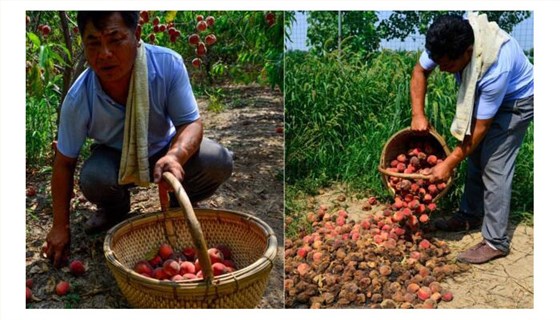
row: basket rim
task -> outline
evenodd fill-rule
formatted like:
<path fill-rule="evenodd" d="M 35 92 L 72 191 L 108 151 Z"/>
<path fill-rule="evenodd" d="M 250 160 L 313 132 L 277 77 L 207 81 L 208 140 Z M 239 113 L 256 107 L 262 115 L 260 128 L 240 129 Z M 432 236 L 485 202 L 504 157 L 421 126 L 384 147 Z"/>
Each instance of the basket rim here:
<path fill-rule="evenodd" d="M 170 218 L 179 218 L 184 216 L 180 209 L 174 211 L 146 213 L 129 218 L 112 227 L 106 234 L 103 246 L 106 261 L 122 274 L 138 282 L 143 283 L 149 286 L 160 286 L 184 290 L 226 286 L 238 286 L 240 281 L 251 278 L 261 273 L 261 271 L 271 269 L 278 250 L 278 243 L 276 235 L 272 228 L 261 219 L 255 216 L 242 212 L 222 209 L 196 208 L 195 211 L 197 215 L 212 216 L 219 216 L 225 214 L 240 217 L 252 223 L 261 229 L 266 237 L 267 241 L 266 249 L 260 258 L 246 267 L 227 274 L 218 276 L 210 283 L 202 279 L 198 279 L 174 281 L 167 281 L 150 278 L 139 275 L 131 269 L 123 265 L 117 258 L 111 247 L 115 233 L 124 228 L 132 228 L 135 223 L 145 223 L 154 220 L 163 220 L 166 216 Z"/>
<path fill-rule="evenodd" d="M 387 149 L 391 141 L 392 141 L 397 137 L 403 134 L 408 133 L 416 134 L 416 132 L 412 130 L 411 126 L 407 126 L 391 135 L 389 139 L 385 143 L 382 149 L 380 163 L 378 167 L 378 172 L 381 174 L 383 182 L 389 191 L 390 194 L 394 196 L 397 192 L 390 185 L 388 179 L 389 173 L 384 173 L 379 169 L 383 166 L 387 166 L 387 163 L 385 163 L 385 157 Z M 444 138 L 431 126 L 425 134 L 428 134 L 435 138 L 441 145 L 446 157 L 447 157 L 452 153 L 448 146 Z M 446 182 L 446 188 L 441 191 L 432 201 L 435 202 L 445 195 L 450 188 L 454 180 L 452 174 Z M 419 132 L 417 134 L 424 134 Z"/>

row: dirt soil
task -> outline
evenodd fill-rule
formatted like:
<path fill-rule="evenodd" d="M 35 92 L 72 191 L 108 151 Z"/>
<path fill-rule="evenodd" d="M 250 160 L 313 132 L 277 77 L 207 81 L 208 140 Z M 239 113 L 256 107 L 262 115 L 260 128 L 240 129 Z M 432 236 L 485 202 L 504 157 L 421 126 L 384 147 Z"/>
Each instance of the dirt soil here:
<path fill-rule="evenodd" d="M 514 309 L 534 309 L 534 245 L 533 228 L 525 225 L 509 225 L 509 232 L 511 243 L 510 252 L 508 256 L 480 265 L 465 265 L 467 270 L 442 282 L 443 286 L 454 294 L 454 299 L 449 302 L 442 302 L 438 304 L 438 308 L 443 309 L 464 308 L 471 309 L 495 309 L 499 308 Z M 361 198 L 356 196 L 351 196 L 344 186 L 337 186 L 319 191 L 319 195 L 307 199 L 307 203 L 317 207 L 323 203 L 331 208 L 338 207 L 345 208 L 349 215 L 349 219 L 360 220 L 375 211 L 375 207 L 370 211 L 364 211 L 362 208 L 368 197 Z M 451 250 L 450 258 L 453 262 L 458 254 L 480 242 L 482 238 L 480 231 L 476 231 L 452 233 L 438 231 L 430 235 L 435 238 L 446 241 Z"/>
<path fill-rule="evenodd" d="M 209 100 L 198 99 L 205 130 L 205 136 L 215 140 L 234 152 L 234 170 L 231 178 L 218 189 L 214 196 L 197 204 L 203 208 L 222 208 L 252 214 L 260 218 L 272 228 L 276 235 L 279 246 L 273 269 L 270 274 L 267 288 L 258 308 L 284 308 L 283 286 L 284 274 L 283 258 L 284 254 L 284 191 L 283 187 L 284 159 L 284 134 L 276 128 L 284 126 L 283 97 L 280 91 L 253 85 L 243 86 L 225 86 L 221 88 L 223 94 L 221 102 L 225 108 L 219 112 L 208 111 Z M 70 259 L 81 259 L 86 265 L 86 274 L 80 277 L 73 276 L 67 267 L 54 270 L 49 262 L 40 257 L 41 247 L 52 224 L 52 212 L 50 192 L 50 167 L 42 170 L 27 170 L 27 186 L 38 190 L 36 195 L 27 197 L 26 220 L 26 277 L 33 280 L 33 297 L 27 308 L 131 308 L 121 293 L 105 261 L 103 249 L 104 234 L 89 236 L 83 232 L 83 224 L 96 208 L 82 196 L 77 184 L 74 191 L 76 195 L 72 201 L 71 228 L 72 238 Z M 161 211 L 156 185 L 145 188 L 133 188 L 131 216 Z M 74 288 L 72 293 L 64 297 L 54 295 L 54 287 L 59 280 L 68 280 Z"/>

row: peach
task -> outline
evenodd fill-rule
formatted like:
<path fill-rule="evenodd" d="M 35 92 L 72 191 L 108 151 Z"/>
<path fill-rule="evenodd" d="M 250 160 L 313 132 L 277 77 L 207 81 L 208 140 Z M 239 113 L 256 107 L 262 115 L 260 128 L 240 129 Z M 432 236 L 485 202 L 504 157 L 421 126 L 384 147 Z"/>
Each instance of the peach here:
<path fill-rule="evenodd" d="M 404 208 L 402 211 L 403 215 L 406 217 L 408 217 L 412 215 L 412 211 L 408 208 Z"/>
<path fill-rule="evenodd" d="M 430 184 L 428 187 L 428 192 L 433 195 L 437 194 L 438 192 L 437 186 L 433 184 Z"/>
<path fill-rule="evenodd" d="M 162 264 L 163 260 L 162 259 L 159 255 L 155 255 L 155 256 L 147 262 L 154 268 Z"/>
<path fill-rule="evenodd" d="M 195 268 L 194 263 L 193 263 L 189 261 L 184 261 L 180 263 L 180 268 L 179 273 L 180 275 L 184 275 L 186 273 L 195 273 Z"/>
<path fill-rule="evenodd" d="M 419 217 L 419 221 L 422 223 L 427 223 L 429 220 L 429 216 L 427 214 L 423 214 Z"/>
<path fill-rule="evenodd" d="M 302 276 L 304 275 L 310 270 L 310 266 L 306 263 L 302 263 L 298 265 L 297 270 L 297 271 L 301 277 Z"/>
<path fill-rule="evenodd" d="M 64 296 L 65 295 L 69 292 L 71 288 L 69 283 L 65 281 L 61 281 L 56 285 L 55 290 L 56 294 L 60 296 Z"/>
<path fill-rule="evenodd" d="M 420 289 L 420 286 L 416 283 L 410 283 L 407 287 L 407 292 L 410 293 L 414 294 L 415 293 Z"/>
<path fill-rule="evenodd" d="M 441 299 L 446 302 L 448 302 L 452 300 L 453 300 L 453 294 L 449 291 L 444 291 L 441 296 Z"/>
<path fill-rule="evenodd" d="M 427 239 L 423 239 L 421 242 L 420 240 L 419 247 L 423 249 L 426 249 L 430 248 L 431 244 L 430 243 Z"/>
<path fill-rule="evenodd" d="M 391 267 L 390 267 L 386 265 L 382 265 L 379 269 L 379 271 L 380 275 L 385 276 L 391 275 L 392 271 Z"/>
<path fill-rule="evenodd" d="M 429 155 L 426 160 L 427 163 L 432 166 L 436 165 L 437 163 L 438 158 L 434 155 Z"/>
<path fill-rule="evenodd" d="M 433 199 L 432 195 L 430 194 L 425 194 L 423 198 L 423 201 L 426 203 L 430 203 Z"/>
<path fill-rule="evenodd" d="M 173 281 L 178 281 L 183 280 L 183 276 L 179 274 L 175 274 L 177 275 L 172 276 L 170 280 Z"/>
<path fill-rule="evenodd" d="M 217 262 L 212 264 L 212 272 L 214 276 L 218 276 L 229 272 L 229 268 L 227 266 L 220 262 Z"/>
<path fill-rule="evenodd" d="M 419 289 L 417 292 L 417 296 L 420 300 L 424 301 L 430 298 L 431 297 L 432 293 L 429 287 L 424 286 L 420 288 Z"/>
<path fill-rule="evenodd" d="M 163 265 L 163 270 L 167 275 L 171 277 L 179 273 L 181 268 L 179 263 L 175 260 L 171 259 L 169 259 L 165 261 Z"/>
<path fill-rule="evenodd" d="M 147 274 L 151 276 L 153 275 L 153 271 L 152 267 L 148 261 L 143 260 L 138 262 L 137 262 L 134 267 L 134 271 L 140 274 Z"/>
<path fill-rule="evenodd" d="M 428 210 L 433 211 L 435 211 L 437 207 L 438 206 L 434 203 L 431 203 L 427 205 Z"/>
<path fill-rule="evenodd" d="M 400 162 L 403 163 L 407 160 L 407 158 L 405 154 L 399 154 L 396 159 Z"/>
<path fill-rule="evenodd" d="M 440 190 L 440 191 L 445 189 L 446 187 L 446 183 L 444 182 L 440 182 L 442 183 L 439 183 L 436 185 L 438 190 Z"/>
<path fill-rule="evenodd" d="M 26 279 L 26 287 L 31 288 L 33 287 L 33 280 L 31 279 Z"/>
<path fill-rule="evenodd" d="M 374 205 L 377 204 L 377 200 L 376 197 L 372 196 L 373 197 L 368 198 L 368 202 L 370 205 Z"/>
<path fill-rule="evenodd" d="M 32 296 L 32 292 L 30 288 L 28 287 L 26 287 L 26 301 L 29 302 L 27 301 L 31 300 Z"/>
<path fill-rule="evenodd" d="M 211 248 L 209 249 L 208 250 L 208 254 L 210 258 L 211 263 L 213 264 L 219 262 L 221 263 L 224 259 L 224 255 L 223 254 L 219 249 L 215 248 Z"/>
<path fill-rule="evenodd" d="M 198 277 L 194 274 L 190 273 L 187 273 L 182 276 L 183 280 L 188 280 L 195 279 Z"/>
<path fill-rule="evenodd" d="M 160 246 L 158 253 L 163 260 L 166 260 L 170 258 L 174 253 L 173 249 L 170 245 L 166 243 L 162 243 Z"/>
<path fill-rule="evenodd" d="M 400 162 L 399 162 L 396 168 L 397 168 L 398 172 L 404 172 L 406 169 L 406 165 L 404 163 Z"/>
<path fill-rule="evenodd" d="M 85 268 L 82 262 L 78 260 L 75 260 L 71 262 L 69 266 L 70 271 L 73 275 L 78 276 L 83 275 L 85 272 Z"/>
<path fill-rule="evenodd" d="M 396 168 L 399 163 L 399 161 L 395 159 L 390 162 L 390 167 L 395 168 Z"/>
<path fill-rule="evenodd" d="M 153 274 L 153 278 L 160 280 L 167 279 L 169 276 L 165 272 L 162 267 L 158 267 L 154 269 Z"/>
<path fill-rule="evenodd" d="M 183 254 L 187 260 L 192 262 L 195 261 L 196 257 L 196 249 L 192 247 L 185 247 L 182 251 Z"/>

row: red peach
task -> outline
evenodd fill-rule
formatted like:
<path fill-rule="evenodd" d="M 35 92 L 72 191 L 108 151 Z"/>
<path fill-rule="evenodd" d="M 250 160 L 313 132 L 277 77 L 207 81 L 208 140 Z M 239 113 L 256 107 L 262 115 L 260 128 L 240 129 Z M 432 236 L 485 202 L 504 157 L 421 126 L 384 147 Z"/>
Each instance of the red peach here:
<path fill-rule="evenodd" d="M 429 287 L 423 286 L 417 291 L 417 295 L 420 300 L 424 301 L 430 298 L 432 294 L 432 293 Z"/>
<path fill-rule="evenodd" d="M 440 190 L 440 191 L 445 189 L 446 187 L 446 183 L 444 182 L 440 182 L 442 183 L 438 183 L 437 186 L 438 190 Z"/>
<path fill-rule="evenodd" d="M 215 22 L 215 18 L 212 16 L 207 16 L 205 20 L 208 26 L 209 27 L 213 26 Z"/>
<path fill-rule="evenodd" d="M 137 262 L 134 267 L 134 271 L 140 274 L 147 274 L 151 276 L 153 275 L 153 269 L 149 262 L 148 262 L 144 260 Z"/>
<path fill-rule="evenodd" d="M 211 248 L 209 249 L 208 250 L 208 254 L 210 258 L 211 263 L 213 264 L 218 262 L 222 262 L 224 260 L 224 256 L 222 252 L 219 249 L 215 248 Z"/>
<path fill-rule="evenodd" d="M 162 259 L 159 255 L 155 255 L 155 256 L 147 262 L 154 268 L 162 264 L 163 260 Z"/>
<path fill-rule="evenodd" d="M 376 197 L 372 196 L 373 197 L 368 198 L 368 202 L 370 205 L 374 205 L 377 204 L 377 200 Z"/>
<path fill-rule="evenodd" d="M 170 277 L 165 272 L 162 267 L 158 267 L 154 269 L 153 274 L 153 278 L 160 280 L 167 279 Z"/>
<path fill-rule="evenodd" d="M 183 254 L 187 260 L 193 262 L 196 258 L 196 249 L 192 247 L 185 247 L 182 251 Z"/>
<path fill-rule="evenodd" d="M 419 247 L 423 249 L 426 249 L 430 248 L 431 244 L 430 243 L 427 239 L 423 239 L 421 242 L 420 240 Z"/>
<path fill-rule="evenodd" d="M 400 162 L 403 163 L 407 160 L 406 155 L 404 154 L 399 154 L 396 159 Z"/>
<path fill-rule="evenodd" d="M 68 282 L 64 281 L 61 281 L 56 285 L 55 290 L 56 294 L 60 296 L 63 296 L 67 294 L 70 289 L 70 285 Z"/>
<path fill-rule="evenodd" d="M 427 214 L 423 214 L 419 217 L 419 221 L 422 223 L 427 223 L 429 220 L 429 216 Z"/>
<path fill-rule="evenodd" d="M 452 300 L 453 300 L 453 296 L 452 292 L 448 291 L 444 291 L 441 296 L 441 299 L 446 302 L 448 302 Z"/>
<path fill-rule="evenodd" d="M 27 303 L 30 299 L 31 301 L 32 296 L 32 292 L 30 288 L 28 287 L 26 287 L 26 301 Z"/>
<path fill-rule="evenodd" d="M 227 266 L 226 267 L 230 268 L 230 272 L 236 271 L 237 267 L 234 261 L 232 260 L 225 260 L 224 259 L 223 264 Z"/>
<path fill-rule="evenodd" d="M 26 287 L 31 288 L 33 287 L 33 280 L 31 279 L 26 279 Z"/>
<path fill-rule="evenodd" d="M 436 156 L 434 155 L 429 155 L 426 160 L 429 165 L 433 166 L 437 164 L 437 160 L 438 160 Z"/>
<path fill-rule="evenodd" d="M 197 23 L 196 27 L 198 31 L 205 31 L 207 29 L 207 25 L 206 21 L 202 20 Z"/>
<path fill-rule="evenodd" d="M 425 194 L 423 198 L 423 201 L 426 203 L 430 203 L 433 199 L 431 194 Z"/>
<path fill-rule="evenodd" d="M 186 273 L 195 273 L 195 268 L 194 263 L 193 263 L 189 261 L 184 261 L 180 263 L 180 268 L 179 273 L 180 275 L 184 275 Z"/>
<path fill-rule="evenodd" d="M 75 260 L 70 263 L 69 268 L 71 273 L 76 276 L 79 276 L 84 274 L 86 270 L 83 264 L 80 260 Z"/>
<path fill-rule="evenodd" d="M 220 262 L 215 262 L 217 263 L 212 264 L 212 271 L 214 276 L 218 276 L 223 274 L 228 273 L 229 269 L 227 266 Z"/>
<path fill-rule="evenodd" d="M 159 250 L 159 254 L 162 259 L 165 260 L 169 259 L 174 253 L 173 249 L 170 245 L 166 243 L 162 243 L 160 246 Z"/>
<path fill-rule="evenodd" d="M 175 274 L 177 275 L 172 276 L 170 280 L 173 281 L 178 281 L 183 280 L 183 276 L 179 274 Z"/>
<path fill-rule="evenodd" d="M 435 203 L 430 203 L 431 204 L 428 204 L 427 208 L 429 209 L 427 210 L 434 211 L 435 211 L 437 207 Z"/>
<path fill-rule="evenodd" d="M 437 194 L 438 190 L 436 185 L 432 184 L 431 183 L 428 187 L 428 192 L 433 195 Z"/>
<path fill-rule="evenodd" d="M 183 280 L 188 280 L 195 279 L 198 277 L 194 274 L 190 273 L 187 273 L 182 276 Z"/>
<path fill-rule="evenodd" d="M 180 265 L 177 261 L 172 259 L 169 259 L 164 262 L 163 267 L 164 272 L 169 276 L 173 276 L 179 273 L 180 269 L 181 269 Z"/>

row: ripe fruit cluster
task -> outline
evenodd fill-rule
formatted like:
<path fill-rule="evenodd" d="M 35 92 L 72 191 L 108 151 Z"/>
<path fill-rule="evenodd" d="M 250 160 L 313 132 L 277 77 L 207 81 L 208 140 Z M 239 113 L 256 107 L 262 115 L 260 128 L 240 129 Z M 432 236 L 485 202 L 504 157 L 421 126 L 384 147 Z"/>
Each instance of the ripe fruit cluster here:
<path fill-rule="evenodd" d="M 409 179 L 389 176 L 389 184 L 395 191 L 394 201 L 391 208 L 396 211 L 393 215 L 393 220 L 409 227 L 414 231 L 418 229 L 418 223 L 427 223 L 429 220 L 429 213 L 433 212 L 437 207 L 433 201 L 438 194 L 446 188 L 446 182 L 432 183 L 426 179 Z M 432 168 L 443 160 L 435 154 L 437 149 L 429 142 L 417 142 L 413 143 L 406 153 L 400 154 L 390 162 L 390 166 L 386 171 L 408 174 L 416 174 L 429 175 Z"/>
<path fill-rule="evenodd" d="M 196 56 L 192 61 L 192 65 L 196 68 L 200 68 L 202 64 L 202 60 L 208 52 L 208 48 L 213 45 L 217 42 L 217 38 L 213 33 L 208 33 L 215 23 L 215 19 L 213 16 L 209 16 L 205 17 L 201 15 L 196 15 L 196 30 L 193 34 L 189 35 L 188 40 L 189 44 L 195 48 L 195 52 Z"/>
<path fill-rule="evenodd" d="M 276 15 L 272 12 L 267 12 L 265 15 L 265 20 L 267 24 L 269 27 L 275 24 L 276 20 Z"/>
<path fill-rule="evenodd" d="M 157 252 L 148 254 L 148 259 L 138 261 L 134 267 L 134 271 L 144 276 L 159 280 L 176 281 L 196 279 L 202 279 L 203 275 L 197 253 L 195 249 L 191 247 L 184 247 L 181 252 L 175 252 L 171 246 L 166 243 L 162 243 L 157 250 Z M 231 251 L 228 246 L 222 245 L 208 249 L 208 253 L 212 266 L 212 271 L 214 276 L 218 276 L 223 274 L 232 272 L 236 270 L 236 266 L 232 259 Z"/>
<path fill-rule="evenodd" d="M 181 36 L 181 31 L 176 28 L 174 23 L 170 22 L 166 24 L 165 23 L 161 23 L 160 18 L 156 16 L 151 20 L 152 28 L 152 32 L 148 35 L 148 39 L 151 44 L 155 43 L 157 33 L 166 33 L 169 37 L 170 42 L 175 43 Z M 142 26 L 145 24 L 150 23 L 150 15 L 148 11 L 141 11 L 140 14 L 139 25 Z"/>

